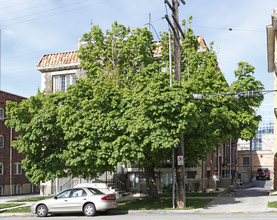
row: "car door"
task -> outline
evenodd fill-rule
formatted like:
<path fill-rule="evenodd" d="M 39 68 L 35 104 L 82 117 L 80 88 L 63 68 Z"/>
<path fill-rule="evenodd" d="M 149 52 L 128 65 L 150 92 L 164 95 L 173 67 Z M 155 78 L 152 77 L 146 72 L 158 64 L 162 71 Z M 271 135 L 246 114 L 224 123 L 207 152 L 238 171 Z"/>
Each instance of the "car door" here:
<path fill-rule="evenodd" d="M 71 194 L 71 189 L 70 189 L 62 192 L 56 196 L 55 196 L 53 200 L 50 201 L 52 202 L 48 204 L 48 208 L 50 212 L 67 212 L 69 211 L 68 207 L 69 203 L 69 199 Z"/>
<path fill-rule="evenodd" d="M 69 199 L 68 197 L 68 208 L 73 212 L 82 212 L 83 205 L 87 200 L 87 194 L 85 190 L 84 189 L 76 188 L 77 189 L 72 189 L 71 194 Z"/>

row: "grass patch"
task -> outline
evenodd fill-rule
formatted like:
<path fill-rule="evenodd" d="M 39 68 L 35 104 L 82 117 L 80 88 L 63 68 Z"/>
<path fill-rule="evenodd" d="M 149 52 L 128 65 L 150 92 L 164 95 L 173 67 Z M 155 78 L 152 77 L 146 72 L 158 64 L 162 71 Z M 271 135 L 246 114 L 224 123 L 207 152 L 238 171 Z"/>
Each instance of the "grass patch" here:
<path fill-rule="evenodd" d="M 37 197 L 23 198 L 25 199 L 11 200 L 8 202 L 35 202 L 40 200 L 49 199 L 47 198 L 52 198 L 53 196 L 44 197 L 40 196 L 35 196 Z"/>
<path fill-rule="evenodd" d="M 118 209 L 116 210 L 172 210 L 172 199 L 170 198 L 160 199 L 156 199 L 138 198 L 140 199 L 131 200 L 123 202 L 119 202 L 118 205 Z M 185 210 L 189 210 L 193 209 L 202 208 L 206 206 L 210 201 L 213 201 L 210 199 L 187 199 L 186 202 L 187 207 L 183 209 Z M 0 212 L 3 213 L 30 213 L 30 206 L 23 206 L 25 207 L 20 207 Z M 10 205 L 9 207 L 17 206 L 23 204 L 5 204 L 6 206 Z"/>
<path fill-rule="evenodd" d="M 273 201 L 275 202 L 269 202 L 268 205 L 269 208 L 277 208 L 277 201 Z"/>
<path fill-rule="evenodd" d="M 167 210 L 171 210 L 172 208 L 172 199 L 168 198 L 164 199 L 154 199 L 138 198 L 140 199 L 131 200 L 123 202 L 119 202 L 118 205 L 118 209 L 121 210 L 163 210 L 163 209 Z M 187 210 L 206 207 L 205 206 L 212 200 L 208 199 L 186 199 L 187 205 L 188 206 L 184 209 Z"/>
<path fill-rule="evenodd" d="M 23 206 L 25 207 L 20 207 L 16 208 L 3 211 L 0 212 L 1 213 L 31 213 L 30 206 Z"/>
<path fill-rule="evenodd" d="M 25 204 L 24 203 L 20 204 L 18 203 L 16 204 L 12 203 L 14 204 L 10 204 L 4 203 L 6 204 L 0 204 L 0 209 L 8 208 L 15 207 L 21 205 Z"/>
<path fill-rule="evenodd" d="M 217 197 L 219 193 L 220 192 L 205 192 L 207 193 L 199 192 L 190 192 L 186 193 L 186 196 L 189 197 Z M 172 197 L 172 193 L 163 193 L 158 195 L 160 195 L 160 197 Z"/>

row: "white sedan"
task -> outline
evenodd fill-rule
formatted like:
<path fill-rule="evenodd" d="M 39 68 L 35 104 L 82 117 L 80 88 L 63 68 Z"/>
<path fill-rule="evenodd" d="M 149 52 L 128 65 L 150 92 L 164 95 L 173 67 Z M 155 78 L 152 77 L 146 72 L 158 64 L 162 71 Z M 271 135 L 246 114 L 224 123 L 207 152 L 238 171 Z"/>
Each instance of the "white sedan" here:
<path fill-rule="evenodd" d="M 96 211 L 106 211 L 112 209 L 117 208 L 116 196 L 113 194 L 105 194 L 97 189 L 88 187 L 83 187 L 79 188 L 75 188 L 66 190 L 60 193 L 52 198 L 39 201 L 35 203 L 31 206 L 31 212 L 36 215 L 40 217 L 45 217 L 49 214 L 56 213 L 74 213 L 83 212 L 87 216 L 91 216 L 95 215 Z"/>

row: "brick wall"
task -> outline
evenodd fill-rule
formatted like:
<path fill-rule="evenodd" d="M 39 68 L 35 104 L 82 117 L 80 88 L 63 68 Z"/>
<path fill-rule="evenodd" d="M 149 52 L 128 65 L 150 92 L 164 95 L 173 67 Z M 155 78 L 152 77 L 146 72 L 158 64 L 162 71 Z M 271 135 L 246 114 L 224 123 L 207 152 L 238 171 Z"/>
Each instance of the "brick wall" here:
<path fill-rule="evenodd" d="M 0 176 L 0 186 L 4 187 L 4 192 L 7 192 L 9 188 L 10 182 L 10 177 L 12 177 L 12 183 L 13 185 L 17 185 L 30 184 L 30 183 L 24 174 L 24 171 L 22 171 L 22 175 L 15 175 L 15 163 L 21 163 L 22 159 L 24 159 L 25 155 L 18 153 L 18 151 L 12 148 L 12 176 L 10 176 L 10 132 L 11 132 L 10 128 L 6 127 L 5 125 L 5 121 L 1 120 L 0 121 L 0 133 L 4 138 L 4 148 L 0 148 L 0 162 L 4 164 L 4 174 Z M 25 99 L 24 97 L 19 96 L 2 91 L 0 91 L 0 108 L 4 109 L 5 111 L 6 106 L 6 102 L 7 100 L 12 101 L 14 101 L 18 103 Z M 16 140 L 14 139 L 19 136 L 19 134 L 15 132 L 13 128 L 12 130 L 12 140 Z"/>

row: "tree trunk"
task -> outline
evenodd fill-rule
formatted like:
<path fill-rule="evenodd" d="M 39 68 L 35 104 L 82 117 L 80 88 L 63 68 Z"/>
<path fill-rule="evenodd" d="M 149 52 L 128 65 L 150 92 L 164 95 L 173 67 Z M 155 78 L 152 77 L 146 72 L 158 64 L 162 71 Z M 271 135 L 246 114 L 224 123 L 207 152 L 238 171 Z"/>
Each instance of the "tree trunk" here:
<path fill-rule="evenodd" d="M 153 164 L 149 166 L 145 166 L 144 168 L 145 170 L 146 182 L 147 186 L 147 190 L 149 197 L 155 199 L 159 198 L 158 191 L 157 192 L 157 187 L 155 179 L 154 164 L 153 162 Z"/>

